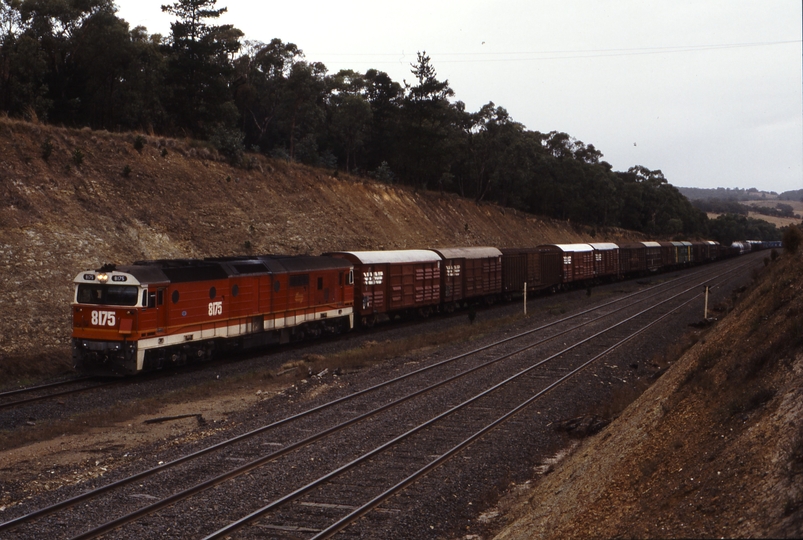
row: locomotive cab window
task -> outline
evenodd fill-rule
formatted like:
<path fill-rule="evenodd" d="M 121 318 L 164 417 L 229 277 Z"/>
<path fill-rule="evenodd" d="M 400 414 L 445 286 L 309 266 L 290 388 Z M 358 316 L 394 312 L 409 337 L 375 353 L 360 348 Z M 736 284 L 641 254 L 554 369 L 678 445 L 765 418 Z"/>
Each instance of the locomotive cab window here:
<path fill-rule="evenodd" d="M 79 284 L 76 296 L 77 303 L 88 304 L 126 306 L 136 306 L 139 299 L 138 288 L 134 286 L 104 285 L 95 284 Z"/>
<path fill-rule="evenodd" d="M 353 270 L 350 270 L 348 274 L 347 281 L 347 285 L 353 285 L 354 283 L 354 275 Z"/>
<path fill-rule="evenodd" d="M 323 279 L 322 277 L 318 277 L 317 280 L 317 289 L 319 290 L 323 290 Z"/>

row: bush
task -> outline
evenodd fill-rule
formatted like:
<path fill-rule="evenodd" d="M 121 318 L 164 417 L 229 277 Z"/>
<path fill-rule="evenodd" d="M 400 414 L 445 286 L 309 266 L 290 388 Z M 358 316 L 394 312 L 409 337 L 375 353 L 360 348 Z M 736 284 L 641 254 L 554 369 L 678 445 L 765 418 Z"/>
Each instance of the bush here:
<path fill-rule="evenodd" d="M 134 147 L 140 154 L 145 145 L 146 141 L 146 138 L 141 135 L 137 135 L 134 141 Z"/>
<path fill-rule="evenodd" d="M 230 164 L 236 165 L 241 162 L 245 150 L 244 139 L 244 135 L 239 129 L 231 129 L 221 126 L 217 126 L 212 132 L 209 137 L 209 141 L 222 155 L 226 157 Z"/>
<path fill-rule="evenodd" d="M 382 161 L 378 168 L 374 171 L 369 174 L 378 181 L 384 183 L 391 184 L 394 182 L 395 176 L 391 169 L 386 161 Z"/>
<path fill-rule="evenodd" d="M 783 244 L 785 252 L 792 254 L 796 254 L 803 243 L 803 233 L 796 225 L 789 225 L 783 234 Z"/>
<path fill-rule="evenodd" d="M 53 147 L 52 141 L 48 137 L 41 145 L 41 156 L 44 161 L 48 161 L 49 157 L 52 155 Z"/>
<path fill-rule="evenodd" d="M 125 165 L 122 171 L 122 176 L 127 178 L 128 177 L 129 177 L 132 171 L 131 167 L 129 165 Z"/>
<path fill-rule="evenodd" d="M 84 156 L 83 152 L 79 149 L 75 149 L 72 155 L 72 159 L 76 166 L 80 166 L 83 162 L 84 158 Z"/>

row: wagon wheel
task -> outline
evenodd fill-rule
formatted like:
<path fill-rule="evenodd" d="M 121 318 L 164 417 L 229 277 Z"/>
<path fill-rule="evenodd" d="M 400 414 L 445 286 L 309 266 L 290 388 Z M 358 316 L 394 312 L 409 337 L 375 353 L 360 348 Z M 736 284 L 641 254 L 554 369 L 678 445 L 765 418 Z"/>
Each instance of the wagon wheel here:
<path fill-rule="evenodd" d="M 376 322 L 376 317 L 377 316 L 373 315 L 362 316 L 361 322 L 362 326 L 368 328 L 372 328 Z"/>
<path fill-rule="evenodd" d="M 444 309 L 446 313 L 450 314 L 454 312 L 455 310 L 455 304 L 452 302 L 450 302 L 445 304 Z"/>
<path fill-rule="evenodd" d="M 428 318 L 431 312 L 430 307 L 421 307 L 423 308 L 419 308 L 418 312 L 421 317 L 424 318 Z"/>

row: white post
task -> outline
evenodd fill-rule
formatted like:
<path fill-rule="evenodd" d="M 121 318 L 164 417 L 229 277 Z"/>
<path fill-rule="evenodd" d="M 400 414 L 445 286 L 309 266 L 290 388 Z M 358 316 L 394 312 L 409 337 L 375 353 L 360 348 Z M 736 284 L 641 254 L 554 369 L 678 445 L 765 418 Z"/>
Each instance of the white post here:
<path fill-rule="evenodd" d="M 527 284 L 525 281 L 524 286 L 523 296 L 524 298 L 524 314 L 526 317 L 527 311 Z"/>
<path fill-rule="evenodd" d="M 709 287 L 707 285 L 705 288 L 705 300 L 704 315 L 704 319 L 707 320 L 708 318 L 707 314 L 708 308 Z"/>

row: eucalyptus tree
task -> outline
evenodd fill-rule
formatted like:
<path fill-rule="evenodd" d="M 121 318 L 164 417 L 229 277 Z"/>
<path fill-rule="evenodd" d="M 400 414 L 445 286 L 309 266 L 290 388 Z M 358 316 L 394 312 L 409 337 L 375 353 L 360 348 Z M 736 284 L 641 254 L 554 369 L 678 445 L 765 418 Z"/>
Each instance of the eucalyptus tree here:
<path fill-rule="evenodd" d="M 455 161 L 455 155 L 449 151 L 460 136 L 458 128 L 462 116 L 466 115 L 462 103 L 452 105 L 449 100 L 454 94 L 447 80 L 441 82 L 425 51 L 417 53 L 417 62 L 411 65 L 411 72 L 415 77 L 414 83 L 408 84 L 405 80 L 405 95 L 400 113 L 400 129 L 397 152 L 394 158 L 394 170 L 398 170 L 403 179 L 418 188 L 432 186 L 450 172 L 451 167 Z"/>
<path fill-rule="evenodd" d="M 209 136 L 216 128 L 237 129 L 238 115 L 230 85 L 234 72 L 233 61 L 241 46 L 242 31 L 230 25 L 214 25 L 209 22 L 219 18 L 228 8 L 215 8 L 216 0 L 179 0 L 171 4 L 162 6 L 162 11 L 175 16 L 176 20 L 171 23 L 171 32 L 165 51 L 168 58 L 166 77 L 167 91 L 165 99 L 175 119 L 174 130 L 187 129 L 197 136 Z"/>

